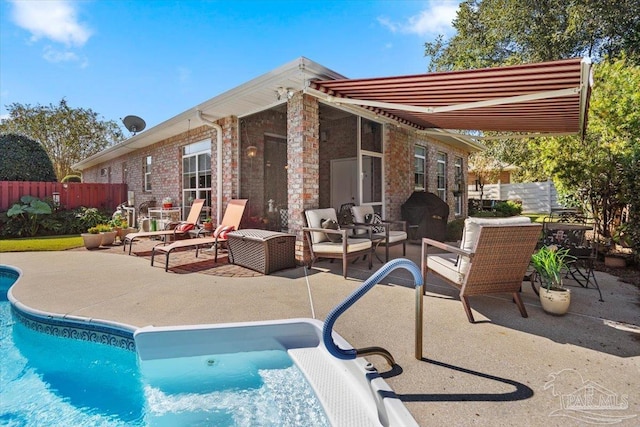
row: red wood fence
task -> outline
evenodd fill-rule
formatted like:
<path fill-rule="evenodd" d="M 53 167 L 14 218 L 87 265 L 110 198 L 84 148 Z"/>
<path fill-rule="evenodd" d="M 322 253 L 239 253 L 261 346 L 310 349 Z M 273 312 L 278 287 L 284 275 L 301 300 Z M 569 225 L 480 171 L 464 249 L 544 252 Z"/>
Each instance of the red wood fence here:
<path fill-rule="evenodd" d="M 59 193 L 61 207 L 65 209 L 74 209 L 81 206 L 98 208 L 112 211 L 121 203 L 127 201 L 127 184 L 71 183 L 45 182 L 11 181 L 0 181 L 0 211 L 6 211 L 14 203 L 18 201 L 24 195 L 30 195 L 41 199 L 52 198 L 54 193 Z"/>

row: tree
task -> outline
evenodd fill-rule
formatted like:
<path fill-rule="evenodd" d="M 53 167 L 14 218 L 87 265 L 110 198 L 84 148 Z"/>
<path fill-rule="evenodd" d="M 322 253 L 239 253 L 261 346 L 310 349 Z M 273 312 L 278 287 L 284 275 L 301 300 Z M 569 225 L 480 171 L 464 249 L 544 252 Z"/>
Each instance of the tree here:
<path fill-rule="evenodd" d="M 577 195 L 595 216 L 601 236 L 611 237 L 616 214 L 627 205 L 630 210 L 630 218 L 640 219 L 640 182 L 638 178 L 640 151 L 640 66 L 630 65 L 625 57 L 612 61 L 606 60 L 596 66 L 594 72 L 595 85 L 591 95 L 588 130 L 584 138 L 571 137 L 547 138 L 530 142 L 530 147 L 543 162 L 545 170 L 552 175 L 560 193 Z M 640 237 L 640 221 L 631 224 L 631 236 Z M 640 250 L 640 239 L 635 240 L 636 250 Z"/>
<path fill-rule="evenodd" d="M 466 0 L 460 4 L 457 16 L 453 23 L 456 33 L 449 41 L 440 36 L 433 42 L 425 42 L 425 56 L 431 57 L 430 70 L 445 70 L 464 69 L 555 60 L 572 57 L 587 56 L 599 61 L 606 56 L 617 59 L 624 51 L 632 63 L 640 64 L 640 3 L 636 0 Z"/>
<path fill-rule="evenodd" d="M 2 160 L 0 163 L 0 181 L 36 181 L 53 182 L 57 181 L 51 160 L 43 148 L 38 142 L 24 136 L 12 134 L 0 134 L 0 157 Z"/>
<path fill-rule="evenodd" d="M 15 103 L 8 106 L 9 118 L 0 120 L 0 132 L 21 134 L 37 141 L 41 144 L 51 160 L 58 180 L 73 172 L 71 166 L 75 163 L 96 153 L 124 139 L 122 132 L 115 121 L 102 121 L 92 109 L 70 108 L 66 100 L 62 99 L 58 105 L 34 106 Z"/>

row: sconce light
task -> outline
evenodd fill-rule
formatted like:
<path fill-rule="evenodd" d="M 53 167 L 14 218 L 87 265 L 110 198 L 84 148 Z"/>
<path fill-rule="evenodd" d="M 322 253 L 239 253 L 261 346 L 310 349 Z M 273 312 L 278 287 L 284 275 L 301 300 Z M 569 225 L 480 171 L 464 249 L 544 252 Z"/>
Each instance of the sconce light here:
<path fill-rule="evenodd" d="M 246 148 L 247 156 L 250 158 L 254 158 L 257 154 L 257 147 L 253 145 L 251 145 Z"/>
<path fill-rule="evenodd" d="M 58 208 L 60 205 L 60 193 L 58 192 L 53 192 L 52 195 L 52 200 L 54 207 L 54 208 Z"/>

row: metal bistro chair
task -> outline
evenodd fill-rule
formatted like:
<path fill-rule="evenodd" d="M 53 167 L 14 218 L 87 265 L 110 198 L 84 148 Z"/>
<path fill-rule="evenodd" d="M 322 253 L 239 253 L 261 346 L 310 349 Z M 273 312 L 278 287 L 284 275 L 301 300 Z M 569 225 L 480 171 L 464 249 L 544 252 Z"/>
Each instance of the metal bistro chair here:
<path fill-rule="evenodd" d="M 596 253 L 595 246 L 591 244 L 587 238 L 587 232 L 594 232 L 595 225 L 587 223 L 586 220 L 577 219 L 580 222 L 571 222 L 576 218 L 564 218 L 560 217 L 558 222 L 548 221 L 543 221 L 543 244 L 547 246 L 550 245 L 556 245 L 560 247 L 569 249 L 569 254 L 576 258 L 567 267 L 567 275 L 570 275 L 582 288 L 588 288 L 591 283 L 598 290 L 599 296 L 599 301 L 603 301 L 602 294 L 594 272 L 595 268 Z"/>

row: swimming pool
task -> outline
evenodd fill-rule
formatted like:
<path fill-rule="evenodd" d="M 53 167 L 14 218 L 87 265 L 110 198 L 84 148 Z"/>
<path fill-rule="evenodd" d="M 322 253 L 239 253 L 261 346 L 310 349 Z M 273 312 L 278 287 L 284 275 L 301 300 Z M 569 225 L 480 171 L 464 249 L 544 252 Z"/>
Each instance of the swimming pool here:
<path fill-rule="evenodd" d="M 15 319 L 25 314 L 12 313 L 5 291 L 17 277 L 17 271 L 0 266 L 0 294 L 4 300 L 0 303 L 1 337 L 0 360 L 4 361 L 0 381 L 0 425 L 104 425 L 109 426 L 168 425 L 345 425 L 355 420 L 358 425 L 417 425 L 398 399 L 386 397 L 393 394 L 384 381 L 363 360 L 339 361 L 329 356 L 320 343 L 322 323 L 310 319 L 219 325 L 201 325 L 159 328 L 139 328 L 134 335 L 137 354 L 126 343 L 131 337 L 106 340 L 116 346 L 59 337 L 36 332 Z M 336 336 L 341 346 L 349 345 Z"/>

